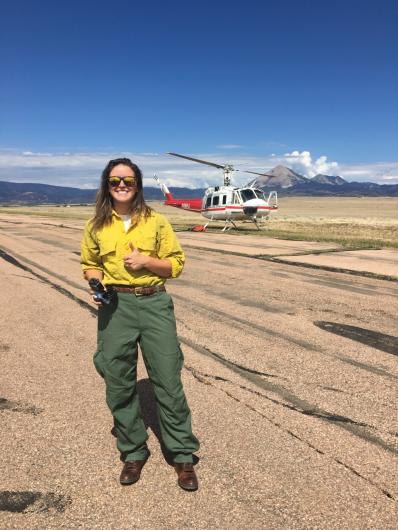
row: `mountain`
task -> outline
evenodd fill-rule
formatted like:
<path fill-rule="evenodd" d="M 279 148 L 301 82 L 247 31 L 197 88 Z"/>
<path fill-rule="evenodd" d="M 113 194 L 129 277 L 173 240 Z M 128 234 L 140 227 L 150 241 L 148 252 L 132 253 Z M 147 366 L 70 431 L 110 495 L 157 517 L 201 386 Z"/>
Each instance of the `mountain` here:
<path fill-rule="evenodd" d="M 279 165 L 267 172 L 268 175 L 272 175 L 272 177 L 265 176 L 261 176 L 253 180 L 249 184 L 255 183 L 257 187 L 289 188 L 304 185 L 319 184 L 334 185 L 332 186 L 347 184 L 345 180 L 339 176 L 331 176 L 322 174 L 318 174 L 314 177 L 310 179 L 299 174 L 291 169 L 281 165 Z"/>
<path fill-rule="evenodd" d="M 10 204 L 19 205 L 50 204 L 90 204 L 95 203 L 96 189 L 85 189 L 66 187 L 35 183 L 17 183 L 0 181 L 0 205 L 6 205 Z M 201 188 L 199 189 L 177 188 L 171 187 L 170 190 L 176 198 L 192 197 L 194 198 L 203 196 L 205 190 Z M 148 200 L 162 200 L 163 196 L 161 190 L 157 187 L 145 187 L 145 198 Z"/>
<path fill-rule="evenodd" d="M 0 204 L 42 204 L 49 203 L 53 204 L 90 203 L 94 202 L 95 198 L 96 190 L 86 190 L 77 188 L 65 187 L 44 184 L 32 183 L 17 183 L 0 181 Z"/>
<path fill-rule="evenodd" d="M 290 195 L 301 196 L 398 196 L 398 185 L 381 185 L 370 182 L 347 182 L 342 177 L 319 174 L 312 178 L 307 178 L 284 166 L 279 165 L 266 173 L 274 177 L 267 177 L 259 176 L 247 184 L 260 188 L 267 193 L 274 188 L 282 196 Z"/>
<path fill-rule="evenodd" d="M 346 182 L 342 177 L 338 176 L 331 176 L 322 174 L 318 174 L 310 180 L 313 182 L 317 182 L 321 184 L 338 185 L 342 185 L 347 184 L 347 180 Z"/>
<path fill-rule="evenodd" d="M 272 177 L 264 176 L 260 176 L 250 182 L 249 185 L 255 184 L 258 187 L 268 187 L 289 188 L 296 185 L 306 183 L 309 179 L 297 173 L 291 169 L 281 165 L 278 165 L 270 171 L 267 172 L 267 175 L 272 175 Z"/>
<path fill-rule="evenodd" d="M 348 182 L 338 176 L 332 176 L 320 174 L 311 179 L 305 177 L 286 167 L 279 165 L 267 173 L 273 177 L 260 176 L 247 184 L 263 189 L 267 193 L 272 190 L 276 190 L 280 196 L 389 196 L 398 197 L 398 185 L 381 185 L 370 182 Z M 95 202 L 96 190 L 65 187 L 34 183 L 17 183 L 0 181 L 0 205 L 68 204 L 91 204 Z M 170 187 L 171 192 L 175 198 L 195 198 L 204 196 L 205 189 L 201 188 L 194 189 Z M 158 187 L 145 187 L 145 199 L 150 200 L 163 200 L 163 195 Z"/>

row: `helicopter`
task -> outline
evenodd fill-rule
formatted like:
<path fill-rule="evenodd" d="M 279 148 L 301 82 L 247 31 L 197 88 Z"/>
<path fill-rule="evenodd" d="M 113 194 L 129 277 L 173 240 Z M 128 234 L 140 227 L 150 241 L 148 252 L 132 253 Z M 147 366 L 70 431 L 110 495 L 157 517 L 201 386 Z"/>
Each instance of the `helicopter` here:
<path fill-rule="evenodd" d="M 258 230 L 260 230 L 259 222 L 267 219 L 271 212 L 278 210 L 277 191 L 271 191 L 267 199 L 261 190 L 253 186 L 235 187 L 231 185 L 233 171 L 239 171 L 272 178 L 274 176 L 268 174 L 236 169 L 231 164 L 219 164 L 176 153 L 168 152 L 167 154 L 214 167 L 223 170 L 224 176 L 223 185 L 207 188 L 202 199 L 198 198 L 175 199 L 165 184 L 161 183 L 158 177 L 154 174 L 154 179 L 160 187 L 166 199 L 163 204 L 202 214 L 208 221 L 200 230 L 205 230 L 210 222 L 220 220 L 225 221 L 223 232 L 232 228 L 237 229 L 235 221 L 242 220 L 248 220 L 254 223 Z"/>

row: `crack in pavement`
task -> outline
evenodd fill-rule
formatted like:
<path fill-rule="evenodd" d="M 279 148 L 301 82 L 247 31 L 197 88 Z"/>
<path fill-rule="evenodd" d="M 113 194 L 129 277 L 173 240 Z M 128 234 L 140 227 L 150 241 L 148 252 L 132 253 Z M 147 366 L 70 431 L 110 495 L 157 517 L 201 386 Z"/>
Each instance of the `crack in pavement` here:
<path fill-rule="evenodd" d="M 397 282 L 398 280 L 397 276 L 385 275 L 371 272 L 321 265 L 311 264 L 303 262 L 299 262 L 284 260 L 283 256 L 297 255 L 298 256 L 312 254 L 319 254 L 321 251 L 317 251 L 301 254 L 283 254 L 279 257 L 274 255 L 263 255 L 259 254 L 255 255 L 251 255 L 236 251 L 226 250 L 214 248 L 202 247 L 185 244 L 184 247 L 195 251 L 199 250 L 229 255 L 234 255 L 250 259 L 254 259 L 266 261 L 273 263 L 278 263 L 289 266 L 315 269 L 329 272 L 340 273 L 388 281 Z M 63 224 L 41 223 L 35 223 L 37 224 L 68 229 L 82 231 L 81 227 L 68 226 Z M 1 222 L 17 224 L 24 224 L 21 222 L 1 220 Z M 333 252 L 344 252 L 348 250 L 343 248 L 344 249 L 334 249 Z M 356 249 L 347 249 L 350 251 L 355 251 Z"/>
<path fill-rule="evenodd" d="M 197 380 L 201 383 L 212 386 L 226 394 L 229 397 L 259 415 L 279 429 L 308 446 L 316 452 L 330 459 L 374 487 L 389 499 L 397 502 L 393 495 L 386 489 L 381 487 L 376 483 L 360 473 L 351 466 L 321 450 L 311 443 L 296 434 L 279 423 L 273 420 L 251 405 L 239 399 L 226 390 L 217 385 L 211 383 L 206 378 L 217 380 L 230 383 L 234 386 L 236 386 L 233 382 L 224 378 L 207 374 L 203 374 L 194 368 L 186 365 L 185 367 L 193 376 Z M 247 390 L 263 397 L 268 398 L 265 395 L 242 385 L 237 385 L 242 389 Z"/>
<path fill-rule="evenodd" d="M 205 347 L 201 346 L 189 339 L 179 336 L 181 342 L 198 352 L 216 360 L 258 387 L 271 392 L 280 396 L 291 405 L 285 404 L 283 405 L 293 411 L 331 423 L 349 432 L 355 436 L 394 454 L 398 454 L 398 449 L 393 445 L 386 442 L 380 437 L 367 430 L 369 428 L 376 430 L 378 429 L 365 423 L 357 422 L 350 418 L 344 416 L 331 413 L 298 397 L 285 387 L 264 379 L 259 375 L 238 365 Z M 275 400 L 275 404 L 282 405 L 279 401 Z M 271 400 L 273 398 L 266 398 Z"/>
<path fill-rule="evenodd" d="M 320 347 L 315 347 L 311 344 L 305 341 L 297 340 L 274 331 L 269 330 L 263 326 L 253 323 L 248 324 L 246 321 L 238 317 L 229 315 L 226 313 L 206 305 L 197 303 L 195 307 L 199 308 L 200 306 L 207 315 L 210 311 L 227 320 L 232 320 L 241 324 L 246 327 L 250 326 L 251 330 L 256 329 L 261 332 L 293 343 L 308 350 L 319 352 L 338 359 L 348 364 L 375 374 L 394 379 L 398 379 L 398 377 L 383 369 L 360 362 L 343 355 L 334 354 L 327 352 Z M 58 274 L 17 253 L 12 252 L 14 256 L 20 259 L 51 276 L 61 280 L 75 288 L 86 293 L 86 289 L 71 280 L 67 280 L 64 276 Z M 22 270 L 27 270 L 41 280 L 51 284 L 59 290 L 64 288 L 51 283 L 50 281 L 34 272 L 29 267 Z M 11 251 L 3 246 L 0 250 L 0 257 L 11 256 L 7 253 Z M 173 297 L 186 303 L 186 298 L 173 293 Z M 81 305 L 86 303 L 76 297 L 76 300 L 80 300 Z"/>
<path fill-rule="evenodd" d="M 255 375 L 268 377 L 281 379 L 287 381 L 287 379 L 282 376 L 265 372 L 258 371 L 241 365 L 230 360 L 218 353 L 212 351 L 205 346 L 201 346 L 207 353 L 208 356 L 213 357 L 217 360 L 222 364 L 230 368 L 234 367 L 240 371 Z M 198 345 L 189 339 L 179 336 L 179 339 L 186 344 L 195 349 L 200 345 Z"/>
<path fill-rule="evenodd" d="M 84 292 L 87 292 L 87 290 L 79 284 L 68 279 L 61 275 L 56 273 L 41 265 L 36 262 L 31 260 L 24 256 L 13 251 L 12 251 L 3 245 L 0 248 L 0 256 L 7 261 L 12 262 L 5 258 L 8 256 L 16 261 L 21 260 L 26 263 L 47 274 L 62 281 L 75 288 Z M 3 252 L 4 256 L 1 255 Z M 28 270 L 31 271 L 31 269 Z"/>
<path fill-rule="evenodd" d="M 66 289 L 59 285 L 54 283 L 46 277 L 39 274 L 34 271 L 29 267 L 28 267 L 6 252 L 0 247 L 0 258 L 4 259 L 7 262 L 29 273 L 43 282 L 49 285 L 54 289 L 65 296 L 79 304 L 82 307 L 89 310 L 93 316 L 96 316 L 97 312 L 90 304 L 82 300 Z"/>
<path fill-rule="evenodd" d="M 334 354 L 325 350 L 321 347 L 315 346 L 307 341 L 295 339 L 276 331 L 270 330 L 263 326 L 246 320 L 234 315 L 230 315 L 223 311 L 216 309 L 212 306 L 202 304 L 196 300 L 195 303 L 195 311 L 202 311 L 204 315 L 214 314 L 228 322 L 231 321 L 235 324 L 238 323 L 245 328 L 249 328 L 251 333 L 256 330 L 263 334 L 284 340 L 291 343 L 308 350 L 323 354 L 329 356 L 356 367 L 380 376 L 387 377 L 394 380 L 398 380 L 398 376 L 395 375 L 382 368 L 376 367 L 351 358 L 341 354 Z M 189 305 L 186 297 L 174 293 L 172 297 L 182 302 L 182 304 Z"/>
<path fill-rule="evenodd" d="M 187 338 L 179 337 L 181 341 L 198 352 L 217 360 L 231 369 L 257 385 L 280 395 L 286 400 L 299 407 L 309 415 L 319 414 L 318 418 L 331 421 L 331 414 L 299 398 L 284 387 L 261 379 L 260 376 L 279 377 L 274 374 L 268 374 L 264 372 L 260 372 L 238 365 L 205 347 L 200 346 Z M 96 317 L 97 313 L 97 309 L 90 306 L 90 304 L 80 299 L 64 288 L 56 284 L 24 265 L 0 248 L 0 256 L 8 262 L 37 277 L 65 296 L 71 299 L 90 312 L 92 316 Z M 346 424 L 343 416 L 334 419 L 335 423 L 355 435 L 381 447 L 388 451 L 398 454 L 398 450 L 385 442 L 380 438 L 367 432 L 363 433 L 358 431 L 360 425 L 356 425 L 349 421 Z"/>
<path fill-rule="evenodd" d="M 313 278 L 311 279 L 305 279 L 301 280 L 312 285 L 319 285 L 327 287 L 333 289 L 337 289 L 342 290 L 346 293 L 348 291 L 357 294 L 362 294 L 368 296 L 378 297 L 380 295 L 377 291 L 356 286 L 352 285 L 344 284 L 340 285 L 335 282 L 329 282 L 322 279 Z"/>
<path fill-rule="evenodd" d="M 309 278 L 309 283 L 314 279 L 329 287 L 349 287 L 353 285 L 351 278 L 347 279 L 343 277 L 331 278 L 329 274 L 321 276 L 319 273 L 314 277 L 313 272 L 307 272 L 296 268 L 288 271 L 289 275 L 289 278 L 300 278 L 302 281 L 302 277 Z M 356 280 L 355 285 L 364 290 L 366 295 L 370 291 L 380 293 L 386 296 L 396 296 L 397 290 L 394 286 L 390 286 L 390 284 L 377 285 L 377 286 L 361 281 Z M 277 271 L 281 274 L 288 274 L 280 271 Z"/>
<path fill-rule="evenodd" d="M 75 247 L 76 249 L 76 245 L 60 243 L 60 241 L 59 240 L 50 238 L 46 236 L 47 237 L 41 237 L 37 235 L 26 235 L 23 239 L 28 239 L 36 242 L 43 243 L 47 245 L 55 247 L 57 250 L 60 249 L 72 252 Z"/>
<path fill-rule="evenodd" d="M 239 256 L 241 257 L 266 261 L 273 263 L 279 263 L 284 265 L 315 269 L 320 270 L 337 273 L 340 273 L 388 281 L 397 282 L 397 277 L 389 275 L 385 275 L 366 271 L 362 271 L 330 266 L 312 264 L 301 262 L 286 260 L 270 255 L 263 255 L 259 254 L 255 255 L 251 255 L 240 252 L 214 248 L 203 247 L 184 244 L 184 248 L 187 248 L 198 251 L 198 250 L 223 254 Z"/>
<path fill-rule="evenodd" d="M 203 314 L 207 315 L 212 314 L 217 316 L 227 321 L 231 321 L 235 324 L 238 323 L 251 330 L 255 329 L 262 334 L 285 340 L 303 348 L 318 352 L 320 349 L 309 342 L 304 340 L 295 339 L 287 336 L 281 333 L 267 328 L 263 326 L 239 317 L 235 315 L 231 315 L 212 306 L 203 304 L 195 300 L 195 310 L 201 310 Z M 187 306 L 190 302 L 190 296 L 187 301 L 187 297 L 173 293 L 173 297 L 180 301 Z"/>
<path fill-rule="evenodd" d="M 186 338 L 179 336 L 180 341 L 198 352 L 214 359 L 245 378 L 259 387 L 277 394 L 301 410 L 301 413 L 317 417 L 322 421 L 333 421 L 334 424 L 356 436 L 368 442 L 378 446 L 394 454 L 398 454 L 398 450 L 377 436 L 365 430 L 361 424 L 355 424 L 354 420 L 340 416 L 333 415 L 301 399 L 296 396 L 286 388 L 263 379 L 262 376 L 275 377 L 275 374 L 267 374 L 263 372 L 258 372 L 241 366 L 206 348 L 201 346 Z M 97 309 L 92 307 L 86 302 L 80 299 L 64 288 L 52 282 L 44 276 L 40 275 L 21 263 L 3 250 L 0 248 L 0 257 L 11 264 L 37 277 L 65 296 L 77 303 L 83 308 L 88 310 L 94 318 L 97 314 Z"/>
<path fill-rule="evenodd" d="M 257 259 L 260 259 L 274 263 L 279 263 L 285 265 L 289 265 L 293 266 L 327 271 L 330 272 L 347 274 L 355 276 L 359 276 L 381 280 L 393 282 L 397 282 L 397 277 L 389 275 L 385 275 L 366 271 L 363 271 L 323 265 L 319 265 L 303 262 L 286 260 L 279 258 L 275 257 L 269 258 L 264 257 L 256 256 Z"/>
<path fill-rule="evenodd" d="M 382 286 L 376 286 L 361 282 L 356 279 L 355 286 L 351 278 L 346 279 L 342 276 L 337 278 L 331 278 L 330 274 L 322 275 L 322 270 L 318 271 L 315 277 L 313 272 L 309 273 L 299 269 L 298 267 L 295 267 L 285 272 L 279 270 L 275 271 L 270 269 L 268 272 L 274 276 L 286 278 L 293 280 L 299 277 L 302 281 L 302 277 L 309 278 L 308 283 L 319 284 L 329 287 L 347 290 L 351 288 L 357 292 L 368 295 L 374 295 L 377 290 L 378 295 L 381 292 L 387 296 L 396 296 L 396 289 L 391 289 L 387 283 Z M 234 264 L 230 264 L 225 261 L 211 259 L 210 262 L 212 263 L 221 265 L 229 269 L 239 267 Z M 199 261 L 203 260 L 203 258 L 199 256 L 190 255 L 188 259 Z M 323 271 L 327 273 L 336 271 Z M 284 264 L 288 265 L 288 261 Z M 251 256 L 245 256 L 249 258 Z"/>
<path fill-rule="evenodd" d="M 303 384 L 324 390 L 339 393 L 346 395 L 356 398 L 358 397 L 358 395 L 344 390 L 332 387 L 320 385 L 305 380 L 301 380 Z M 258 375 L 262 375 L 268 377 L 273 377 L 293 384 L 294 382 L 291 378 L 280 376 L 282 375 L 255 371 L 241 365 L 236 365 L 239 367 L 243 369 L 243 370 L 252 371 L 252 373 L 258 373 Z M 193 332 L 197 332 L 183 321 L 180 318 L 179 322 L 181 326 L 182 324 L 187 330 Z M 385 407 L 390 405 L 382 402 L 378 402 Z M 219 354 L 215 354 L 220 356 L 220 358 L 227 361 L 227 360 Z"/>
<path fill-rule="evenodd" d="M 79 227 L 77 227 L 70 225 L 58 224 L 41 222 L 37 222 L 33 224 L 36 225 L 41 226 L 48 226 L 67 229 L 76 230 L 81 232 L 83 230 L 83 226 Z M 13 221 L 2 219 L 1 218 L 0 223 L 5 223 L 22 225 L 26 226 L 26 221 Z M 82 220 L 81 221 L 83 223 L 86 221 Z M 76 219 L 78 220 L 80 221 L 80 219 Z"/>
<path fill-rule="evenodd" d="M 304 380 L 300 380 L 303 384 L 331 392 L 339 393 L 353 397 L 358 399 L 359 395 L 348 391 L 333 387 L 316 384 L 312 382 Z M 257 371 L 258 375 L 262 375 L 268 377 L 272 377 L 294 384 L 294 381 L 290 378 L 282 376 L 278 374 L 272 374 L 264 372 L 258 372 Z M 196 331 L 180 319 L 179 321 L 180 325 L 184 326 L 187 330 L 192 332 L 196 332 Z M 251 371 L 256 374 L 256 371 L 248 368 L 241 365 L 236 365 L 244 370 Z M 379 401 L 378 404 L 385 407 L 389 407 L 392 405 Z M 228 361 L 228 359 L 226 359 L 220 354 L 216 354 L 223 360 Z M 397 436 L 397 433 L 388 432 L 394 436 Z"/>
<path fill-rule="evenodd" d="M 323 413 L 324 414 L 315 413 L 312 411 L 304 410 L 293 405 L 291 405 L 282 402 L 253 389 L 233 382 L 230 380 L 223 378 L 219 376 L 215 376 L 208 374 L 201 374 L 207 377 L 229 383 L 242 389 L 259 396 L 264 398 L 269 401 L 275 404 L 296 412 L 300 413 L 307 416 L 310 416 L 322 419 L 326 419 L 333 422 L 337 422 L 350 423 L 354 425 L 370 428 L 371 429 L 377 431 L 377 428 L 375 426 L 368 424 L 364 422 L 358 422 L 342 415 L 330 414 L 327 416 Z M 398 434 L 390 431 L 384 431 L 388 434 L 394 436 Z"/>
<path fill-rule="evenodd" d="M 200 291 L 213 295 L 218 295 L 225 299 L 227 299 L 239 303 L 239 305 L 246 307 L 253 307 L 260 310 L 279 314 L 291 314 L 292 309 L 288 307 L 274 304 L 274 305 L 267 304 L 263 301 L 261 302 L 257 302 L 252 299 L 245 298 L 241 295 L 237 294 L 233 294 L 229 291 L 202 284 L 195 282 L 195 287 L 200 289 Z M 190 287 L 193 285 L 191 281 L 184 279 L 179 279 L 179 285 Z M 268 296 L 268 300 L 274 298 L 276 301 L 275 297 Z"/>

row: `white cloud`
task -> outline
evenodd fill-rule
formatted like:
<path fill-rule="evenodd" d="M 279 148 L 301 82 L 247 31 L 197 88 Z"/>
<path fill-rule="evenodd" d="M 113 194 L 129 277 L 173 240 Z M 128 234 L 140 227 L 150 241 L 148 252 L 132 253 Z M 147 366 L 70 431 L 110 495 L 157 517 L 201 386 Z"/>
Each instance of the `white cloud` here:
<path fill-rule="evenodd" d="M 327 156 L 323 155 L 316 160 L 312 160 L 311 153 L 308 151 L 304 151 L 300 152 L 296 150 L 291 153 L 286 153 L 283 158 L 287 161 L 284 163 L 301 175 L 311 178 L 318 174 L 339 175 L 339 166 L 337 162 L 327 162 Z"/>
<path fill-rule="evenodd" d="M 341 165 L 341 176 L 350 181 L 360 181 L 362 182 L 367 181 L 376 182 L 379 184 L 394 184 L 398 183 L 398 162 L 379 162 L 371 164 Z"/>
<path fill-rule="evenodd" d="M 163 154 L 152 153 L 112 152 L 91 152 L 61 153 L 22 151 L 10 148 L 0 149 L 0 179 L 18 182 L 36 182 L 85 188 L 93 188 L 97 187 L 102 170 L 110 159 L 125 156 L 130 158 L 140 166 L 144 174 L 144 185 L 154 186 L 153 173 L 157 174 L 163 182 L 169 186 L 176 186 L 192 188 L 205 187 L 222 183 L 223 174 L 221 170 L 179 158 Z M 341 164 L 328 160 L 326 154 L 313 159 L 310 152 L 297 150 L 281 155 L 260 156 L 240 155 L 225 157 L 219 154 L 207 153 L 189 153 L 190 156 L 222 164 L 230 163 L 242 171 L 234 173 L 233 177 L 235 185 L 244 185 L 250 178 L 243 169 L 264 172 L 279 164 L 290 167 L 304 176 L 311 177 L 318 173 L 341 176 L 347 180 L 368 181 L 387 184 L 398 183 L 398 162 L 379 162 L 371 164 Z"/>

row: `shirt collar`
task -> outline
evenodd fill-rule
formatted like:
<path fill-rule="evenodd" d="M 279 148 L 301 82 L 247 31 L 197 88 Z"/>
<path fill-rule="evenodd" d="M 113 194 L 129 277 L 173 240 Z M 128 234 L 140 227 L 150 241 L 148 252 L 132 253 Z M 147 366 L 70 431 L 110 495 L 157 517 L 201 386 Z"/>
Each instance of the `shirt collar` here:
<path fill-rule="evenodd" d="M 122 218 L 113 208 L 112 211 L 112 216 L 116 216 L 118 219 L 122 219 Z"/>

